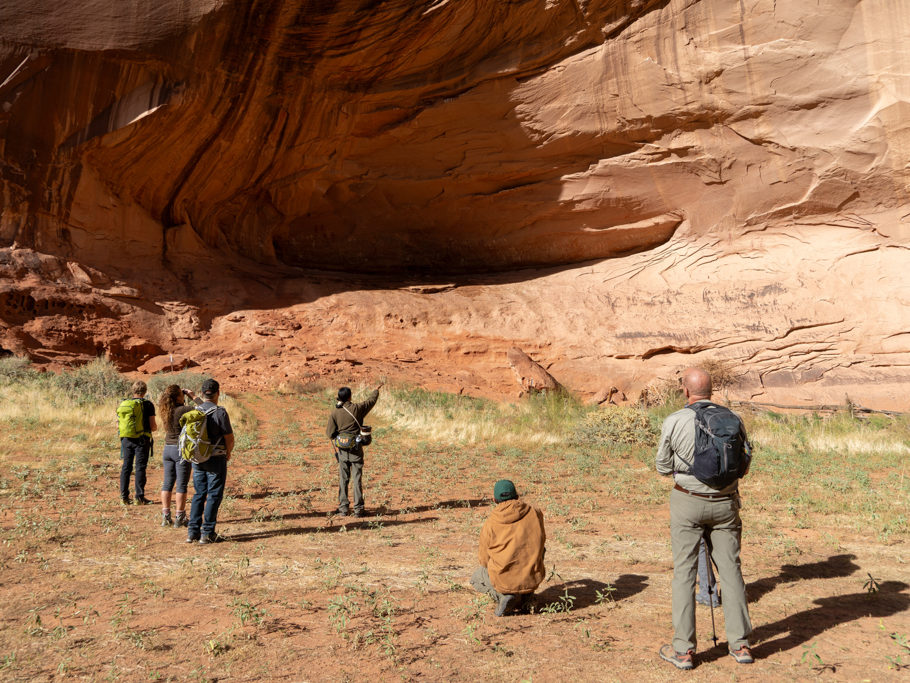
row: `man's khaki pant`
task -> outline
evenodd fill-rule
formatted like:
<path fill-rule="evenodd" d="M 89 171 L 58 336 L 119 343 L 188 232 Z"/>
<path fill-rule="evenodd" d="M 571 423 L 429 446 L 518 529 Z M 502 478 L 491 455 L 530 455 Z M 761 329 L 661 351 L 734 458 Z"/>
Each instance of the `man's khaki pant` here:
<path fill-rule="evenodd" d="M 673 647 L 675 651 L 683 653 L 696 647 L 695 610 L 695 584 L 699 546 L 704 530 L 708 529 L 712 551 L 722 591 L 722 603 L 729 650 L 734 650 L 749 644 L 748 638 L 752 630 L 740 564 L 741 524 L 738 498 L 714 500 L 695 497 L 674 489 L 670 496 L 671 535 L 674 566 L 672 589 L 672 607 L 674 632 Z"/>

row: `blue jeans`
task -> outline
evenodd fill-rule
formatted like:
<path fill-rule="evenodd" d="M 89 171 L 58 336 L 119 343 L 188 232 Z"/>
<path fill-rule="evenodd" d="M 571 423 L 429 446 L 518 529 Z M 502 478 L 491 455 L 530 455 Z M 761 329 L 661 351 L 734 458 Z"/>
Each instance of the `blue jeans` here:
<path fill-rule="evenodd" d="M 121 442 L 121 456 L 122 463 L 120 477 L 120 495 L 123 500 L 129 497 L 129 483 L 135 465 L 135 492 L 137 499 L 145 496 L 146 469 L 152 446 L 151 440 L 146 437 L 134 438 L 122 437 Z"/>
<path fill-rule="evenodd" d="M 214 533 L 217 519 L 217 513 L 223 498 L 226 478 L 227 460 L 225 456 L 214 456 L 202 464 L 193 464 L 193 481 L 195 492 L 191 503 L 190 516 L 187 529 L 189 537 L 198 537 L 201 529 L 201 535 L 210 535 Z"/>

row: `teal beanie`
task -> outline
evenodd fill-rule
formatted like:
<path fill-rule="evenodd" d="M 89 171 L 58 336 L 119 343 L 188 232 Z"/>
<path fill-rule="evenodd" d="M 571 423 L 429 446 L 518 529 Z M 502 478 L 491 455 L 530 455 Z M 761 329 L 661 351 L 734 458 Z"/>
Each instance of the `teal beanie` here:
<path fill-rule="evenodd" d="M 498 480 L 494 486 L 494 498 L 497 503 L 503 502 L 509 500 L 517 499 L 518 495 L 512 480 Z"/>

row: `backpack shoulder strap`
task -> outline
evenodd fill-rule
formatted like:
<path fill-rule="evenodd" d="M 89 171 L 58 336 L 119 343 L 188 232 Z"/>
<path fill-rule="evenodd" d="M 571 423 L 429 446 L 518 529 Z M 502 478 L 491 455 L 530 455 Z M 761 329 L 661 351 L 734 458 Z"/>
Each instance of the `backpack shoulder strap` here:
<path fill-rule="evenodd" d="M 357 424 L 359 429 L 362 429 L 362 426 L 360 422 L 352 412 L 348 410 L 345 406 L 342 406 L 342 409 L 350 415 L 354 419 Z"/>

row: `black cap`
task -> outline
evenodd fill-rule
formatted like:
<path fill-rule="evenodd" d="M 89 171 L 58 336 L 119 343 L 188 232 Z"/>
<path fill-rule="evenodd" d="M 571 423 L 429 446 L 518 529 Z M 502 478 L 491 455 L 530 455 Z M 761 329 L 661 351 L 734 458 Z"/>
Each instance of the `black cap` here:
<path fill-rule="evenodd" d="M 346 402 L 351 400 L 352 394 L 351 389 L 347 387 L 343 387 L 338 390 L 337 398 L 341 403 Z"/>
<path fill-rule="evenodd" d="M 220 386 L 218 382 L 214 379 L 207 379 L 202 383 L 201 392 L 207 396 L 212 396 L 220 391 Z"/>

